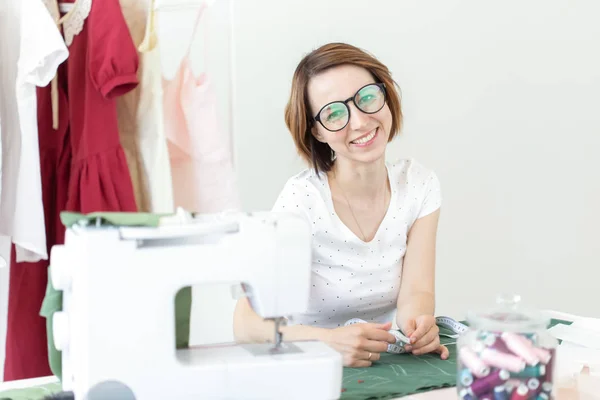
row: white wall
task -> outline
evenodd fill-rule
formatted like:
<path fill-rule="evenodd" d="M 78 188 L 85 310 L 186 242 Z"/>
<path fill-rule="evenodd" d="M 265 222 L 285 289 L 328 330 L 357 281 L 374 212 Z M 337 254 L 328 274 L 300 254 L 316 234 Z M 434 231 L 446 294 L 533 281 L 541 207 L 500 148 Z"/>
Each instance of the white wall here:
<path fill-rule="evenodd" d="M 402 137 L 390 146 L 389 158 L 414 157 L 437 171 L 443 186 L 444 200 L 438 246 L 437 289 L 438 313 L 460 316 L 469 308 L 492 302 L 497 292 L 516 291 L 535 306 L 600 316 L 600 308 L 595 291 L 600 280 L 600 156 L 600 2 L 593 0 L 511 0 L 500 2 L 473 0 L 370 0 L 307 0 L 287 1 L 267 0 L 235 1 L 235 141 L 239 179 L 243 202 L 246 209 L 269 209 L 286 179 L 304 165 L 297 158 L 282 116 L 294 68 L 303 55 L 317 46 L 332 41 L 344 41 L 366 48 L 389 66 L 402 89 L 405 125 Z"/>
<path fill-rule="evenodd" d="M 437 312 L 461 318 L 470 308 L 491 305 L 498 292 L 517 292 L 532 306 L 600 317 L 600 303 L 594 295 L 600 276 L 600 209 L 600 84 L 600 2 L 593 0 L 512 0 L 501 2 L 465 0 L 396 1 L 322 0 L 235 0 L 234 5 L 234 78 L 233 115 L 236 161 L 243 206 L 246 210 L 269 209 L 287 178 L 305 166 L 297 156 L 282 117 L 293 72 L 302 56 L 317 46 L 332 41 L 344 41 L 367 49 L 389 66 L 402 89 L 405 124 L 402 136 L 389 147 L 389 158 L 414 157 L 437 171 L 443 186 L 444 203 L 439 232 L 437 275 Z M 195 299 L 205 305 L 217 292 L 224 312 L 213 312 L 209 321 L 219 327 L 217 337 L 230 338 L 231 301 L 223 289 Z"/>

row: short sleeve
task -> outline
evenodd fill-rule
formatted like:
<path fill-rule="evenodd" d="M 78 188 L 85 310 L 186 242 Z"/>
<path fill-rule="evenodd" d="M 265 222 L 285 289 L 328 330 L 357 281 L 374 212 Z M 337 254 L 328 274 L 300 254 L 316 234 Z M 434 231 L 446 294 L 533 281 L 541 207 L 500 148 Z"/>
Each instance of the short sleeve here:
<path fill-rule="evenodd" d="M 279 194 L 272 208 L 271 212 L 287 212 L 296 214 L 308 220 L 309 220 L 308 213 L 308 200 L 310 196 L 308 195 L 306 190 L 303 190 L 302 186 L 293 177 L 289 180 L 288 180 Z"/>
<path fill-rule="evenodd" d="M 20 54 L 18 64 L 20 82 L 26 82 L 40 87 L 47 86 L 55 75 L 58 67 L 68 56 L 68 51 L 63 39 L 54 21 L 41 0 L 24 0 L 23 5 L 23 10 L 27 10 L 22 13 L 20 34 L 21 38 L 20 45 Z"/>
<path fill-rule="evenodd" d="M 137 72 L 139 60 L 137 51 L 121 10 L 118 0 L 93 1 L 91 14 L 86 21 L 88 25 L 88 66 L 91 79 L 95 87 L 107 99 L 114 98 L 125 94 L 135 88 L 138 84 Z"/>
<path fill-rule="evenodd" d="M 437 210 L 441 205 L 442 200 L 441 193 L 440 183 L 438 178 L 435 172 L 431 172 L 424 183 L 424 188 L 423 199 L 419 213 L 417 218 L 421 218 L 430 214 Z"/>

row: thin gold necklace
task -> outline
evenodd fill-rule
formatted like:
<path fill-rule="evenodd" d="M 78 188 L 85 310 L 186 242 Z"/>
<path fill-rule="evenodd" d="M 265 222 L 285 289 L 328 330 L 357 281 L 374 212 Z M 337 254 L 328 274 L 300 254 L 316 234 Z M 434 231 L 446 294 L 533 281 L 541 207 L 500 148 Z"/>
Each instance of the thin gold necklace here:
<path fill-rule="evenodd" d="M 337 180 L 337 177 L 334 171 L 334 179 L 336 183 L 336 184 L 340 189 L 349 209 L 354 220 L 362 236 L 362 238 L 363 242 L 367 243 L 367 239 L 354 213 L 352 206 L 351 206 L 347 196 L 346 195 L 344 190 L 341 186 Z M 387 176 L 384 182 L 383 208 L 385 211 L 386 198 L 387 192 L 386 188 L 387 184 Z"/>

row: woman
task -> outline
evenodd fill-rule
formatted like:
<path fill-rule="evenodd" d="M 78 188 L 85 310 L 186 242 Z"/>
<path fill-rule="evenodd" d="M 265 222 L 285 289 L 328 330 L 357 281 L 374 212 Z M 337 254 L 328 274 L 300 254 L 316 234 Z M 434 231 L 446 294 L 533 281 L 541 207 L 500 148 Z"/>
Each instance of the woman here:
<path fill-rule="evenodd" d="M 396 340 L 388 331 L 394 321 L 411 342 L 406 348 L 416 355 L 437 351 L 445 360 L 449 351 L 440 343 L 434 317 L 434 283 L 436 235 L 441 201 L 439 183 L 435 174 L 413 160 L 403 160 L 392 164 L 385 161 L 386 146 L 401 129 L 402 117 L 399 96 L 389 71 L 381 62 L 358 48 L 343 43 L 333 43 L 314 50 L 301 61 L 294 74 L 290 98 L 285 111 L 285 119 L 299 153 L 312 166 L 288 180 L 272 210 L 297 212 L 309 221 L 313 234 L 312 284 L 309 308 L 306 313 L 293 317 L 293 324 L 281 328 L 284 340 L 321 340 L 342 353 L 345 367 L 368 367 Z M 273 322 L 260 319 L 244 297 L 237 304 L 234 319 L 234 334 L 238 342 L 266 342 L 273 339 Z M 359 318 L 368 322 L 344 326 L 352 318 Z"/>

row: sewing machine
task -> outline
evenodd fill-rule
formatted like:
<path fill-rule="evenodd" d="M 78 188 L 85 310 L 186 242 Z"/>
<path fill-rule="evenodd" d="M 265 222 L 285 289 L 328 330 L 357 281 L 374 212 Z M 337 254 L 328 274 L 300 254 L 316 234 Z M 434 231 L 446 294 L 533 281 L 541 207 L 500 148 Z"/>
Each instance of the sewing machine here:
<path fill-rule="evenodd" d="M 104 382 L 121 383 L 139 400 L 168 399 L 338 399 L 341 393 L 342 359 L 336 351 L 321 342 L 313 341 L 290 343 L 281 340 L 278 327 L 283 318 L 305 310 L 309 299 L 311 255 L 310 232 L 306 223 L 297 217 L 265 213 L 256 215 L 239 214 L 210 219 L 197 218 L 154 228 L 75 225 L 68 229 L 64 246 L 54 246 L 51 252 L 51 279 L 56 288 L 63 291 L 63 311 L 54 315 L 54 338 L 58 349 L 62 351 L 63 391 L 73 391 L 76 400 L 89 399 L 91 389 Z M 213 282 L 242 283 L 253 309 L 262 317 L 276 321 L 273 343 L 220 345 L 175 350 L 174 297 L 182 287 Z"/>

